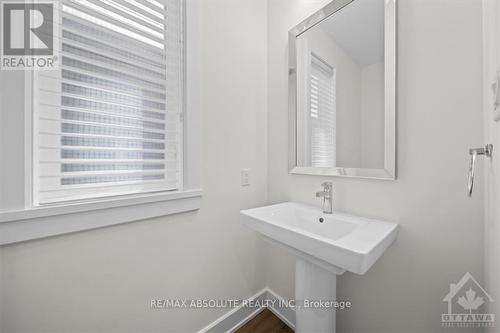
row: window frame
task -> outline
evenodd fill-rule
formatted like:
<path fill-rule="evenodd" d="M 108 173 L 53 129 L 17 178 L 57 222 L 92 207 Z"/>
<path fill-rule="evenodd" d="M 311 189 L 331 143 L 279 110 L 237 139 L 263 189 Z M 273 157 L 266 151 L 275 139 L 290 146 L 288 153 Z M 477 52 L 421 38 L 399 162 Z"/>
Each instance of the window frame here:
<path fill-rule="evenodd" d="M 182 77 L 183 95 L 181 99 L 182 114 L 181 123 L 180 164 L 180 188 L 175 191 L 169 191 L 122 195 L 33 206 L 37 177 L 35 165 L 38 161 L 34 134 L 37 129 L 37 120 L 35 112 L 35 104 L 37 100 L 36 83 L 36 74 L 30 70 L 24 73 L 24 184 L 24 202 L 19 204 L 25 208 L 4 211 L 0 210 L 0 245 L 108 226 L 156 217 L 198 210 L 201 204 L 201 138 L 200 85 L 199 81 L 200 65 L 199 51 L 200 35 L 199 17 L 200 13 L 200 0 L 179 0 L 183 11 L 182 18 L 182 50 L 183 54 Z"/>

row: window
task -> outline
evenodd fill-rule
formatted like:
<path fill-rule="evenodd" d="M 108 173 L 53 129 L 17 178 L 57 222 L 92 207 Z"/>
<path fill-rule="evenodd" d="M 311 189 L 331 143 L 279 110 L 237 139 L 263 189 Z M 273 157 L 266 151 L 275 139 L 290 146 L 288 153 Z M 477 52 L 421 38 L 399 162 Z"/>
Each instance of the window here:
<path fill-rule="evenodd" d="M 323 60 L 312 53 L 309 83 L 309 87 L 310 133 L 310 158 L 312 167 L 336 167 L 336 93 L 335 88 L 336 78 L 335 69 Z"/>
<path fill-rule="evenodd" d="M 2 158 L 0 178 L 0 245 L 8 244 L 197 210 L 201 207 L 201 181 L 200 12 L 200 0 L 61 0 L 59 17 L 61 53 L 58 62 L 63 64 L 57 71 L 2 71 L 2 88 L 0 97 L 2 109 L 0 124 L 0 151 Z"/>
<path fill-rule="evenodd" d="M 66 0 L 61 2 L 62 17 L 61 48 L 61 67 L 59 71 L 45 71 L 36 76 L 34 84 L 34 143 L 33 202 L 35 206 L 73 200 L 91 199 L 121 195 L 180 190 L 182 186 L 183 90 L 182 8 L 180 0 L 154 1 L 116 0 Z"/>

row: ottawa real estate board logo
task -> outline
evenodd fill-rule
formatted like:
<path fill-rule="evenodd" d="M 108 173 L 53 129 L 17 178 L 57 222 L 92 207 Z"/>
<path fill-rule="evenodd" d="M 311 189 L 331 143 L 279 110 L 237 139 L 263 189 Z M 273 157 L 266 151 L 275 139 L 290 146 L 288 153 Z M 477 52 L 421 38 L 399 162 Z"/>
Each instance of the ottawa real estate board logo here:
<path fill-rule="evenodd" d="M 471 328 L 494 327 L 495 321 L 495 315 L 491 313 L 487 313 L 488 304 L 495 302 L 492 298 L 470 273 L 466 273 L 458 283 L 454 284 L 450 284 L 450 290 L 442 301 L 447 303 L 448 312 L 442 314 L 441 321 L 443 327 L 456 328 L 462 328 L 466 329 Z"/>
<path fill-rule="evenodd" d="M 55 1 L 22 2 L 2 1 L 1 4 L 0 21 L 1 33 L 1 49 L 0 68 L 3 70 L 13 70 L 44 69 L 48 70 L 57 69 L 58 65 L 59 44 L 59 3 Z"/>

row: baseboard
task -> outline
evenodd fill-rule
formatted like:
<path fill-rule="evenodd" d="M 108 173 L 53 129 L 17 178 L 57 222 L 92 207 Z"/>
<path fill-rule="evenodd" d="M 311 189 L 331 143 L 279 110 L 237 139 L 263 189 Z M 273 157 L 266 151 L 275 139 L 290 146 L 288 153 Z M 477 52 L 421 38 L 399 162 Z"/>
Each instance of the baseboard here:
<path fill-rule="evenodd" d="M 275 300 L 274 305 L 267 308 L 271 311 L 279 318 L 291 328 L 295 330 L 295 311 L 292 307 L 283 305 L 285 303 L 283 298 L 268 288 L 264 289 L 267 293 L 267 300 Z"/>
<path fill-rule="evenodd" d="M 240 306 L 231 310 L 201 330 L 197 333 L 232 333 L 240 328 L 266 308 L 267 306 L 255 307 L 246 307 Z M 262 304 L 266 303 L 271 305 L 267 307 L 271 311 L 284 322 L 293 329 L 295 328 L 295 309 L 283 305 L 283 298 L 268 288 L 265 288 L 247 299 Z"/>

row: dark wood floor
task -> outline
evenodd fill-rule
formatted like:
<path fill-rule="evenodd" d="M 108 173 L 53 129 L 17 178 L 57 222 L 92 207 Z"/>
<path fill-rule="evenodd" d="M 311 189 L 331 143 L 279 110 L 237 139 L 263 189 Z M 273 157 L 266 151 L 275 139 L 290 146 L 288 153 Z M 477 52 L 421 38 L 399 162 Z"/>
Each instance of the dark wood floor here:
<path fill-rule="evenodd" d="M 237 329 L 236 333 L 293 333 L 294 331 L 290 328 L 269 310 L 265 309 L 254 318 L 238 330 Z"/>

